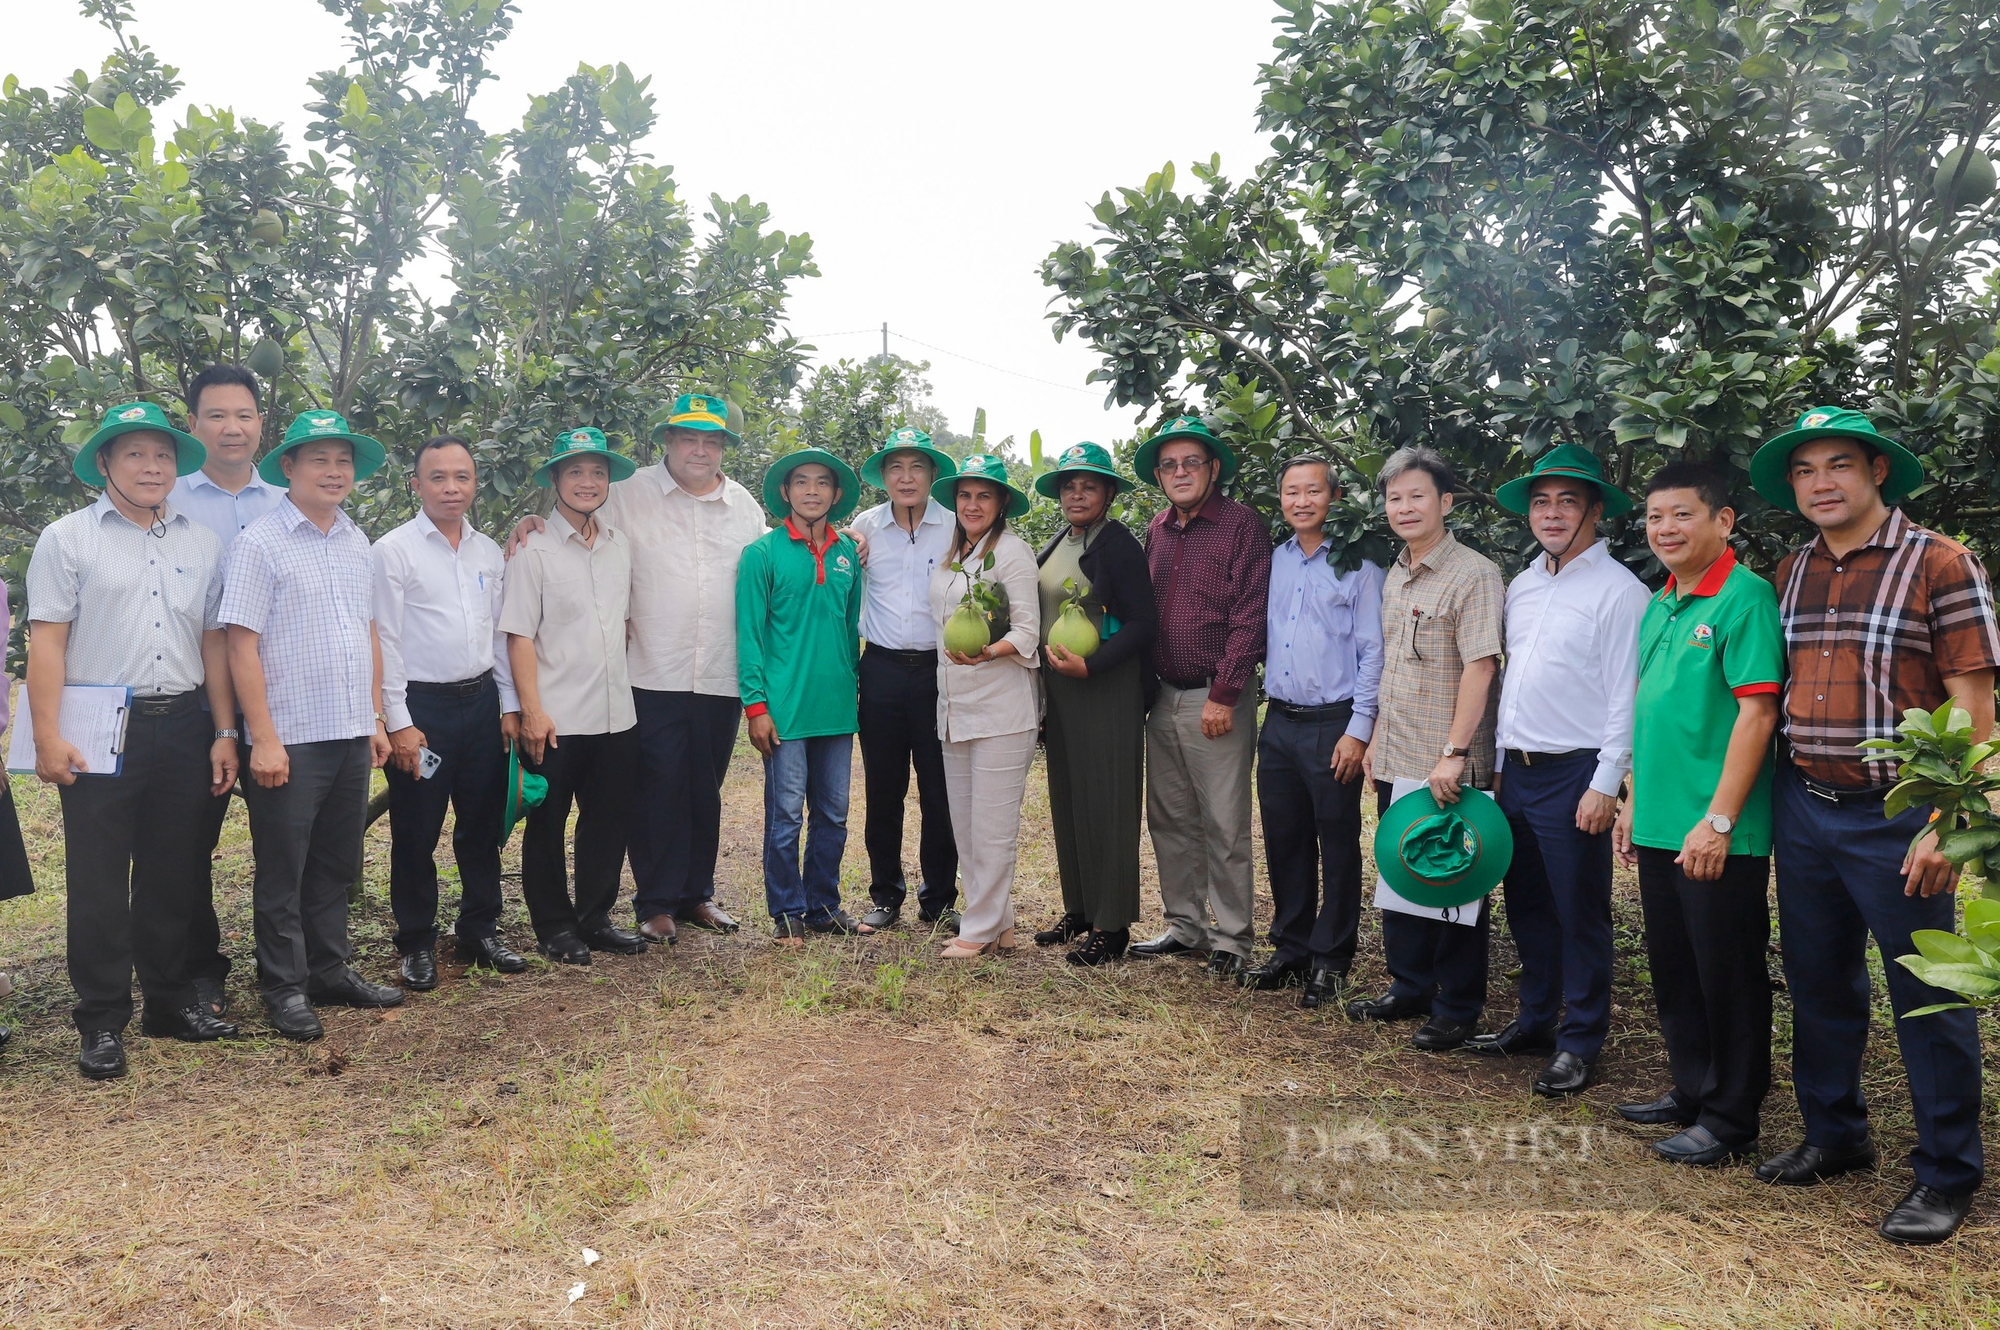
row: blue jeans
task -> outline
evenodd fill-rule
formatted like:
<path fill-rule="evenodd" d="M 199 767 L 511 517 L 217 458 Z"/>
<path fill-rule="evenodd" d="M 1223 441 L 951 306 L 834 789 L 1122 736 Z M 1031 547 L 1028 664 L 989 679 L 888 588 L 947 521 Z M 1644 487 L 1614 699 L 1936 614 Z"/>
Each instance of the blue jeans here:
<path fill-rule="evenodd" d="M 846 842 L 853 740 L 852 734 L 783 740 L 765 761 L 765 833 L 763 850 L 768 908 L 773 919 L 798 918 L 822 922 L 840 906 L 840 868 Z M 801 872 L 801 830 L 810 807 L 810 828 Z"/>

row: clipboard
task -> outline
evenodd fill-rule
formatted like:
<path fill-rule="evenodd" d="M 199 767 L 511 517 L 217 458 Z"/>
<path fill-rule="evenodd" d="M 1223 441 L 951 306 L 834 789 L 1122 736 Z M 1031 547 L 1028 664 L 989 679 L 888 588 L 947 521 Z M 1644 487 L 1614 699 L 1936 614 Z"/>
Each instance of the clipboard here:
<path fill-rule="evenodd" d="M 78 749 L 89 769 L 85 774 L 116 776 L 121 773 L 127 726 L 131 709 L 132 689 L 121 686 L 65 685 L 60 705 L 59 722 L 64 738 Z M 37 762 L 31 710 L 23 686 L 14 720 L 6 765 L 8 772 L 33 774 Z"/>

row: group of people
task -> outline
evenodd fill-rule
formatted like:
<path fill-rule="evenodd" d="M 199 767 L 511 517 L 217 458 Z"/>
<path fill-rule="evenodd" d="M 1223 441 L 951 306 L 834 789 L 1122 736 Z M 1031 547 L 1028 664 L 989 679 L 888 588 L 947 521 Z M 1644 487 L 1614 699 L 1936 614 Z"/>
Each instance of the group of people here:
<path fill-rule="evenodd" d="M 1458 489 L 1449 461 L 1426 447 L 1391 454 L 1375 482 L 1400 552 L 1387 569 L 1336 550 L 1324 530 L 1341 474 L 1324 456 L 1291 458 L 1277 477 L 1286 541 L 1227 492 L 1238 458 L 1198 417 L 1173 419 L 1136 449 L 1133 471 L 1167 500 L 1140 539 L 1112 515 L 1134 483 L 1098 444 L 1076 443 L 1033 481 L 1065 523 L 1038 551 L 1012 529 L 1032 503 L 995 454 L 955 461 L 918 428 L 897 428 L 860 468 L 812 447 L 779 457 L 756 500 L 721 468 L 736 436 L 721 398 L 684 394 L 653 432 L 663 460 L 640 469 L 591 426 L 563 432 L 534 476 L 554 501 L 496 545 L 467 520 L 479 484 L 473 446 L 447 434 L 417 446 L 410 475 L 422 512 L 371 546 L 341 505 L 386 453 L 331 410 L 302 413 L 266 457 L 257 380 L 225 364 L 193 381 L 184 433 L 150 402 L 115 407 L 76 457 L 76 474 L 104 495 L 43 532 L 28 572 L 29 696 L 38 775 L 62 788 L 81 1073 L 120 1076 L 136 968 L 148 1033 L 198 1041 L 233 1036 L 208 867 L 239 772 L 253 836 L 257 979 L 272 1028 L 297 1040 L 320 1035 L 315 1005 L 390 1006 L 438 983 L 438 840 L 449 808 L 461 894 L 452 940 L 461 961 L 510 973 L 528 964 L 500 938 L 500 849 L 523 812 L 522 887 L 540 954 L 562 964 L 674 942 L 679 928 L 737 929 L 713 900 L 722 783 L 741 725 L 763 760 L 765 900 L 778 944 L 895 928 L 910 899 L 956 961 L 1012 950 L 1020 815 L 1035 749 L 1043 747 L 1064 913 L 1032 938 L 1084 967 L 1130 958 L 1197 957 L 1214 977 L 1369 1021 L 1419 1020 L 1418 1049 L 1544 1058 L 1534 1091 L 1569 1096 L 1589 1085 L 1611 1021 L 1613 857 L 1636 865 L 1671 1089 L 1623 1116 L 1680 1129 L 1653 1147 L 1673 1163 L 1717 1166 L 1755 1153 L 1770 1068 L 1767 881 L 1774 856 L 1804 1142 L 1757 1165 L 1766 1180 L 1802 1186 L 1876 1163 L 1859 1072 L 1868 1029 L 1867 936 L 1893 958 L 1920 928 L 1952 928 L 1956 871 L 1920 833 L 1929 810 L 1882 816 L 1894 767 L 1856 746 L 1950 697 L 1989 733 L 2000 644 L 1986 573 L 1968 551 L 1892 507 L 1921 482 L 1921 464 L 1857 412 L 1817 408 L 1755 456 L 1757 492 L 1819 528 L 1769 582 L 1735 563 L 1727 480 L 1698 462 L 1669 463 L 1645 483 L 1644 531 L 1669 580 L 1653 594 L 1609 551 L 1600 526 L 1634 507 L 1586 448 L 1553 447 L 1493 499 L 1526 519 L 1540 552 L 1511 583 L 1447 527 Z M 1364 996 L 1348 983 L 1362 919 L 1363 785 L 1379 803 L 1496 800 L 1514 840 L 1502 891 L 1521 965 L 1519 1014 L 1486 1034 L 1490 902 L 1428 908 L 1376 882 L 1388 991 Z M 1942 996 L 1891 964 L 1888 985 L 1917 1118 L 1916 1183 L 1881 1226 L 1897 1242 L 1937 1242 L 1956 1230 L 1982 1177 L 1978 1032 L 1968 1011 L 1900 1018 Z M 347 891 L 360 875 L 369 768 L 387 766 L 400 987 L 370 983 L 349 966 Z M 117 774 L 94 773 L 62 732 L 64 685 L 129 687 L 130 715 Z M 853 918 L 839 892 L 856 736 L 864 768 L 870 908 Z M 1251 821 L 1254 780 L 1273 902 L 1269 956 L 1256 960 Z M 1165 931 L 1138 942 L 1142 808 L 1158 867 Z M 921 824 L 914 889 L 902 855 L 912 772 Z M 636 883 L 632 929 L 611 921 L 627 860 Z M 864 479 L 888 498 L 857 516 Z"/>

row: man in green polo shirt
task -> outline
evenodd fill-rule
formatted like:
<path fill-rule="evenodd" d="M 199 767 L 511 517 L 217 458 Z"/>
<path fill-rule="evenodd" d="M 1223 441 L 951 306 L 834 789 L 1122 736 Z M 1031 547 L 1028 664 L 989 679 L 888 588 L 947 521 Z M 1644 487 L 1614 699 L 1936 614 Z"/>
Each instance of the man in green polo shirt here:
<path fill-rule="evenodd" d="M 853 738 L 857 728 L 858 621 L 863 591 L 857 546 L 833 526 L 857 506 L 859 479 L 841 459 L 820 449 L 803 449 L 780 458 L 769 468 L 764 485 L 765 504 L 783 523 L 744 549 L 736 581 L 738 678 L 751 741 L 764 758 L 766 779 L 764 857 L 767 901 L 781 945 L 800 946 L 806 931 L 851 934 L 859 927 L 841 908 L 838 877 L 845 846 Z M 811 824 L 801 868 L 801 828 L 809 806 Z"/>
<path fill-rule="evenodd" d="M 1671 575 L 1641 619 L 1634 738 L 1634 792 L 1613 830 L 1619 858 L 1638 869 L 1649 962 L 1674 1088 L 1655 1102 L 1618 1107 L 1634 1123 L 1681 1125 L 1684 1130 L 1652 1147 L 1669 1162 L 1717 1166 L 1756 1151 L 1761 1103 L 1769 1086 L 1771 1000 L 1765 960 L 1769 931 L 1767 892 L 1771 846 L 1772 741 L 1784 668 L 1783 637 L 1772 585 L 1737 564 L 1727 541 L 1735 523 L 1725 479 L 1705 463 L 1676 462 L 1662 468 L 1646 486 L 1648 543 Z"/>

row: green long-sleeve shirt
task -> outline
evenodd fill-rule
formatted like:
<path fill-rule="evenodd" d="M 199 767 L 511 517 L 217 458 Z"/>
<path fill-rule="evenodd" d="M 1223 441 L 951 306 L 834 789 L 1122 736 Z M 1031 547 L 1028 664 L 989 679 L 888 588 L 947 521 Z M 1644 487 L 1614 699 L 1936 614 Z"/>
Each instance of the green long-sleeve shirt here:
<path fill-rule="evenodd" d="M 780 740 L 849 734 L 857 730 L 858 619 L 862 598 L 862 580 L 856 544 L 828 528 L 828 543 L 816 551 L 789 519 L 743 550 L 737 580 L 737 664 L 740 695 L 748 715 L 771 714 Z"/>

